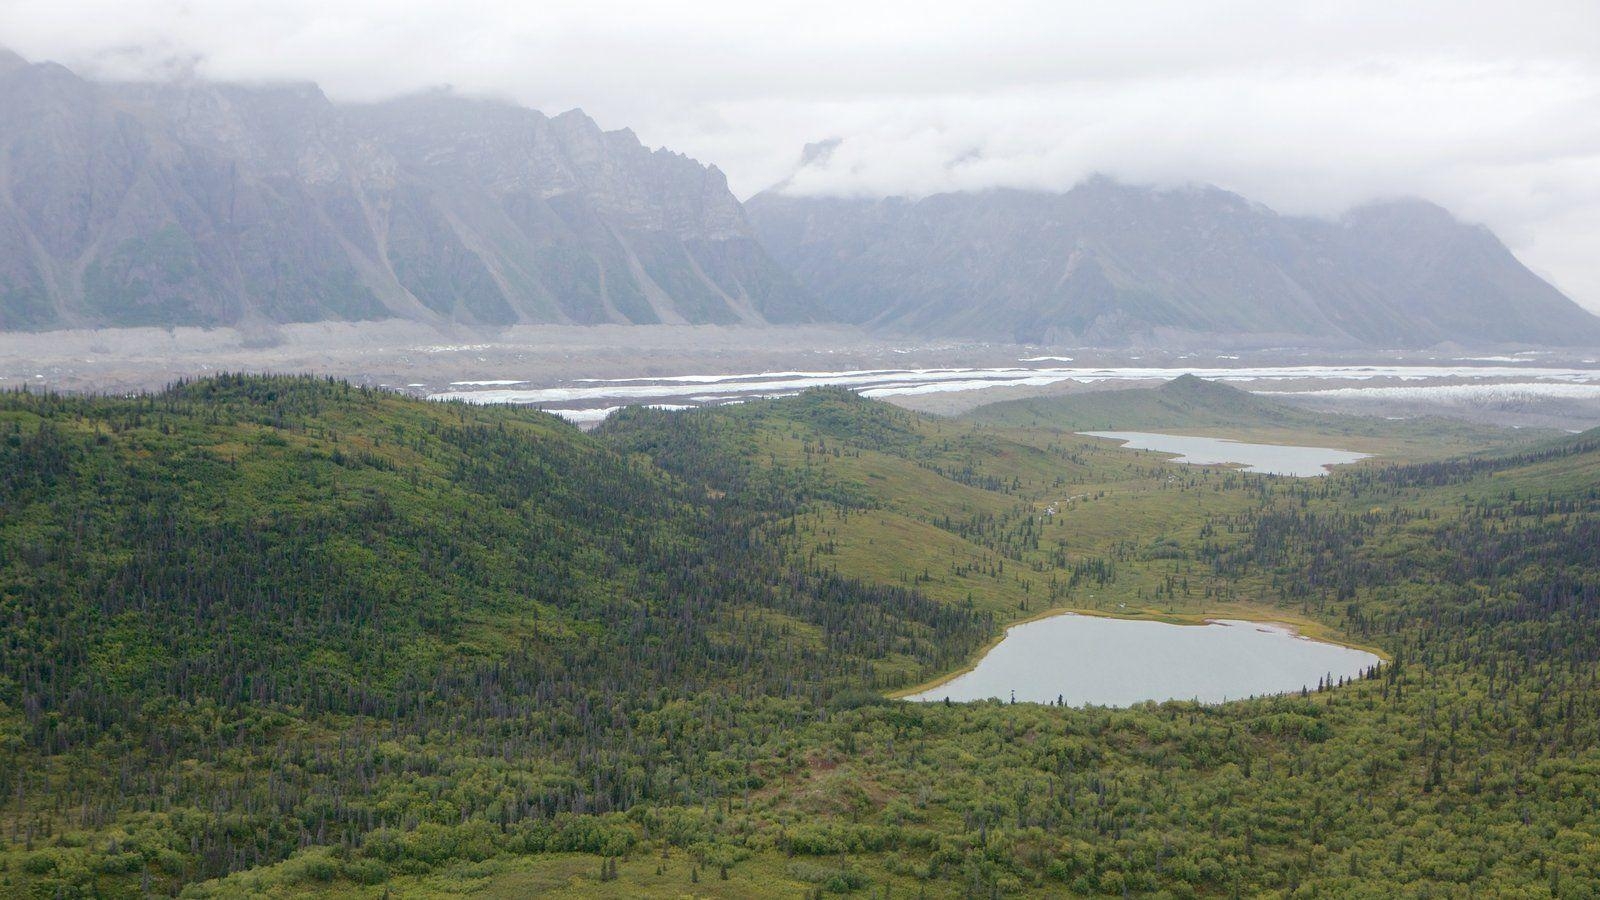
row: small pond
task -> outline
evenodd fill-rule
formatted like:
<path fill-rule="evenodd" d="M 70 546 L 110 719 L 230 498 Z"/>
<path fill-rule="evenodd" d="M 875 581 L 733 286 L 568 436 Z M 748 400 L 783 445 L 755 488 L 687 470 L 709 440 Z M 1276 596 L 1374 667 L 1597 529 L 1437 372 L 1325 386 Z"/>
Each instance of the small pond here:
<path fill-rule="evenodd" d="M 1286 627 L 1247 621 L 1219 620 L 1203 625 L 1178 625 L 1160 622 L 1063 614 L 1013 626 L 971 671 L 905 700 L 924 701 L 997 699 L 1073 705 L 1126 706 L 1145 701 L 1192 700 L 1215 702 L 1316 688 L 1321 679 L 1353 678 L 1382 660 L 1370 652 L 1304 638 Z"/>
<path fill-rule="evenodd" d="M 1300 477 L 1326 476 L 1329 466 L 1348 463 L 1368 458 L 1370 454 L 1326 448 L 1250 443 L 1217 438 L 1138 432 L 1091 431 L 1080 434 L 1120 441 L 1129 449 L 1146 450 L 1177 454 L 1175 462 L 1199 465 L 1240 464 L 1247 472 Z"/>

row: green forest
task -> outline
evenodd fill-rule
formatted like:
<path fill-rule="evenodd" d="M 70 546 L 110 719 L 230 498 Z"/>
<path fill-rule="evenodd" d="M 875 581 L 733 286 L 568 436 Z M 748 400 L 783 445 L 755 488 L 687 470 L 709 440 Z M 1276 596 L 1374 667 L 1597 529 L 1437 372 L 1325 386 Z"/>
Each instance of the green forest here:
<path fill-rule="evenodd" d="M 1501 430 L 1456 422 L 1318 417 L 1192 377 L 1157 388 L 996 404 L 953 419 L 920 415 L 837 388 L 695 411 L 622 410 L 587 434 L 539 410 L 430 402 L 318 377 L 221 375 L 131 397 L 0 394 L 0 896 L 1001 897 L 1005 896 L 1586 897 L 1600 895 L 1600 435 Z M 1183 623 L 1220 615 L 1292 624 L 1305 634 L 1370 649 L 1385 661 L 1364 675 L 1292 694 L 1218 704 L 1170 702 L 1122 709 L 1003 703 L 911 703 L 894 697 L 968 665 L 1011 624 L 1059 609 Z M 1334 446 L 1375 454 L 1322 479 L 1277 478 L 1132 451 L 1076 431 L 1139 427 Z"/>

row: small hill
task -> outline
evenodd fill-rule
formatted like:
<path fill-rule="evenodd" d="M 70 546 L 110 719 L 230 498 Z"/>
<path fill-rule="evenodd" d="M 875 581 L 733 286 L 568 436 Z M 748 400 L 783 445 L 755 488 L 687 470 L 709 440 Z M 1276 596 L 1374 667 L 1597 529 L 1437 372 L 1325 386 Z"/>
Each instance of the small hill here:
<path fill-rule="evenodd" d="M 1076 431 L 1151 428 L 1289 426 L 1312 423 L 1327 418 L 1217 382 L 1186 374 L 1158 387 L 1096 391 L 1055 397 L 1033 398 L 989 404 L 966 413 L 962 418 L 986 424 L 1029 427 L 1038 426 Z"/>

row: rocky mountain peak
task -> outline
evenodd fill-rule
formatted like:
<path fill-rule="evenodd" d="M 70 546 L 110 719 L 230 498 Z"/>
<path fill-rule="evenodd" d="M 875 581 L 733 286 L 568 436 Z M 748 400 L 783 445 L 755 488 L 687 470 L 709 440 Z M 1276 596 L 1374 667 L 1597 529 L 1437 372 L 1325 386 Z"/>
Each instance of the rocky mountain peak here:
<path fill-rule="evenodd" d="M 14 72 L 0 101 L 0 150 L 9 153 L 11 182 L 0 189 L 0 330 L 93 325 L 200 325 L 399 317 L 493 325 L 521 322 L 762 322 L 810 316 L 797 288 L 758 245 L 721 172 L 669 151 L 648 151 L 630 130 L 606 132 L 579 109 L 552 118 L 513 104 L 437 91 L 377 103 L 337 105 L 311 84 L 233 85 L 193 79 L 137 84 L 87 82 L 58 67 L 34 65 Z"/>
<path fill-rule="evenodd" d="M 1395 200 L 1359 207 L 1337 221 L 1286 216 L 1231 192 L 1205 185 L 1158 189 L 1095 175 L 1063 193 L 1007 189 L 935 195 L 917 200 L 796 197 L 774 189 L 751 199 L 746 208 L 764 244 L 839 318 L 890 331 L 1056 343 L 1239 346 L 1407 346 L 1600 345 L 1600 321 L 1525 268 L 1487 229 L 1459 222 L 1448 211 L 1424 200 Z"/>

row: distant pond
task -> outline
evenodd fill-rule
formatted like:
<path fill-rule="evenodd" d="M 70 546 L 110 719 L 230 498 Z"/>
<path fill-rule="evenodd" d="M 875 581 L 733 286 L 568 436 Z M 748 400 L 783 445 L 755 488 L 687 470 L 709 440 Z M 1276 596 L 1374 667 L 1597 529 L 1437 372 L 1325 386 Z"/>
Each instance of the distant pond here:
<path fill-rule="evenodd" d="M 1146 701 L 1185 700 L 1216 702 L 1316 688 L 1321 679 L 1353 678 L 1382 660 L 1370 652 L 1304 638 L 1284 627 L 1248 621 L 1218 620 L 1202 626 L 1065 614 L 1016 625 L 971 670 L 950 681 L 904 699 L 924 702 L 996 699 L 1074 705 L 1126 706 Z"/>
<path fill-rule="evenodd" d="M 1200 465 L 1241 464 L 1247 472 L 1302 477 L 1326 476 L 1329 466 L 1348 463 L 1368 458 L 1370 454 L 1327 448 L 1251 443 L 1215 438 L 1139 432 L 1091 431 L 1080 434 L 1122 441 L 1127 448 L 1177 454 L 1175 462 Z"/>

